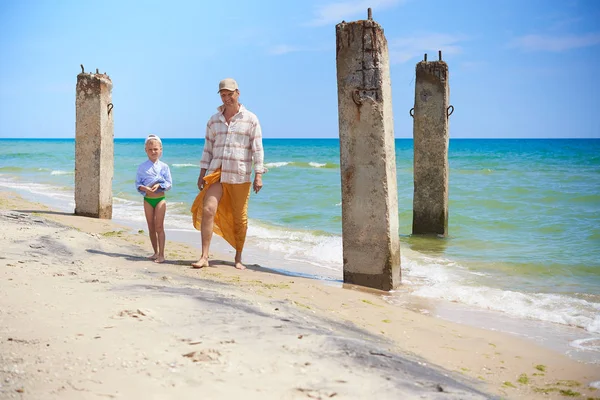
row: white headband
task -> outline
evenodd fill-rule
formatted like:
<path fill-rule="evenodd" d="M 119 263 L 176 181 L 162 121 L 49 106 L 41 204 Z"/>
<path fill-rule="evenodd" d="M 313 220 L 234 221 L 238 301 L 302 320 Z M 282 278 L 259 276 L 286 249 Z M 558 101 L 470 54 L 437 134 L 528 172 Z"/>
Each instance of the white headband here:
<path fill-rule="evenodd" d="M 162 147 L 162 143 L 161 139 L 157 136 L 153 134 L 150 134 L 145 140 L 145 144 L 147 144 L 147 142 L 151 140 L 155 140 L 159 142 L 161 145 Z"/>

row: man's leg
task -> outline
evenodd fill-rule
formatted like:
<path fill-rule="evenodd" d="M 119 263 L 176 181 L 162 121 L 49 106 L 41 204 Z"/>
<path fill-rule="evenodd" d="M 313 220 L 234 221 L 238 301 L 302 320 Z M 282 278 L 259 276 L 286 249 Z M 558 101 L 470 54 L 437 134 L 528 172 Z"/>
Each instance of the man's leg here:
<path fill-rule="evenodd" d="M 147 201 L 143 200 L 144 209 L 147 225 L 149 231 L 149 235 L 154 252 L 154 254 L 148 258 L 155 260 L 158 256 L 158 247 L 157 234 L 155 229 L 154 218 L 154 209 Z"/>
<path fill-rule="evenodd" d="M 232 192 L 231 201 L 233 212 L 236 247 L 235 264 L 235 268 L 242 270 L 246 268 L 242 262 L 242 254 L 246 236 L 247 228 L 247 210 L 251 184 L 249 183 L 242 184 L 238 184 L 232 185 Z"/>
<path fill-rule="evenodd" d="M 204 196 L 204 201 L 202 215 L 201 229 L 202 251 L 201 259 L 191 265 L 195 268 L 202 268 L 208 266 L 209 251 L 210 243 L 212 238 L 214 222 L 214 218 L 223 193 L 222 184 L 218 182 L 211 185 Z"/>

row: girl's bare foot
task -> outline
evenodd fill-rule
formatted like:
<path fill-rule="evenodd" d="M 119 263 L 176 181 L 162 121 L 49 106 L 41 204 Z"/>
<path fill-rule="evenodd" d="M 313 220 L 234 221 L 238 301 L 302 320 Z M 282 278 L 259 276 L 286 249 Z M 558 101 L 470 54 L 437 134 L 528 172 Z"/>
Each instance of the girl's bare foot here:
<path fill-rule="evenodd" d="M 243 270 L 247 268 L 240 262 L 236 262 L 235 264 L 235 268 L 241 270 Z"/>
<path fill-rule="evenodd" d="M 155 260 L 154 258 L 154 262 L 157 263 L 163 263 L 165 260 L 165 258 L 161 256 L 158 256 Z"/>
<path fill-rule="evenodd" d="M 158 254 L 154 253 L 156 254 L 152 254 L 154 255 L 148 257 L 148 259 L 152 260 L 156 260 L 159 257 Z"/>
<path fill-rule="evenodd" d="M 209 267 L 208 258 L 204 257 L 201 257 L 198 261 L 191 264 L 193 268 L 198 269 L 206 267 Z"/>

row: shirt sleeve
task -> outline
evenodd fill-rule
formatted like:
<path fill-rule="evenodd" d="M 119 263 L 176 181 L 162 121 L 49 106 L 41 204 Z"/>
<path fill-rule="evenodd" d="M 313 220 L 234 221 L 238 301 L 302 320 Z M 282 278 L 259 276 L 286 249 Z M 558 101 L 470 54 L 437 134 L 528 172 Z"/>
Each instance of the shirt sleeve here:
<path fill-rule="evenodd" d="M 200 163 L 200 169 L 209 169 L 210 163 L 212 161 L 213 155 L 214 136 L 210 127 L 210 120 L 207 124 L 206 129 L 205 142 L 202 157 Z"/>
<path fill-rule="evenodd" d="M 253 159 L 255 173 L 263 174 L 267 172 L 267 170 L 264 166 L 264 152 L 262 144 L 262 132 L 260 124 L 257 118 L 251 136 L 252 157 Z"/>
<path fill-rule="evenodd" d="M 160 183 L 160 187 L 165 191 L 168 191 L 172 186 L 172 179 L 169 166 L 165 163 L 162 170 L 162 178 L 164 179 L 162 183 Z"/>
<path fill-rule="evenodd" d="M 140 167 L 138 167 L 136 174 L 135 187 L 138 192 L 145 195 L 145 192 L 139 189 L 140 186 L 143 186 L 143 170 L 140 165 Z"/>

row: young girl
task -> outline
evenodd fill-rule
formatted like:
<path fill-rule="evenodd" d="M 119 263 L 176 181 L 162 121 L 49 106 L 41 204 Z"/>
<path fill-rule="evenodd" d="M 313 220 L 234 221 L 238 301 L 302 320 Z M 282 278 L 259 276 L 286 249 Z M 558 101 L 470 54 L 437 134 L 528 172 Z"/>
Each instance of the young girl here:
<path fill-rule="evenodd" d="M 151 134 L 145 139 L 145 150 L 148 156 L 148 160 L 138 166 L 136 177 L 136 188 L 140 193 L 144 195 L 144 209 L 154 254 L 149 258 L 153 260 L 157 263 L 161 263 L 165 261 L 164 254 L 165 241 L 164 222 L 166 210 L 165 192 L 171 188 L 172 182 L 169 166 L 165 163 L 159 160 L 162 154 L 162 142 L 158 136 Z"/>

